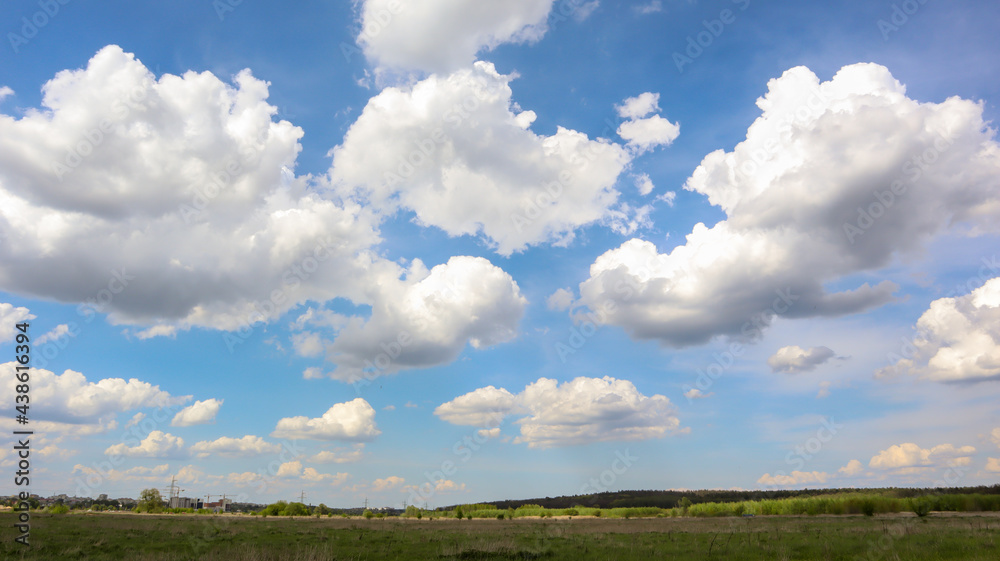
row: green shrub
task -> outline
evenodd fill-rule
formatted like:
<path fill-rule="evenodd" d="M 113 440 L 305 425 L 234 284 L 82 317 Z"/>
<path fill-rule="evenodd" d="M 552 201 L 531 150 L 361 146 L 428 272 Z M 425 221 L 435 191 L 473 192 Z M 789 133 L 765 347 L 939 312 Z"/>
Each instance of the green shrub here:
<path fill-rule="evenodd" d="M 910 508 L 918 517 L 923 518 L 930 514 L 931 510 L 931 502 L 923 497 L 911 499 L 910 504 Z"/>
<path fill-rule="evenodd" d="M 861 504 L 861 510 L 864 515 L 868 517 L 874 516 L 876 509 L 876 504 L 874 500 L 870 499 L 864 499 Z"/>
<path fill-rule="evenodd" d="M 503 520 L 505 516 L 504 513 L 500 513 L 496 515 L 496 519 L 499 520 Z"/>
<path fill-rule="evenodd" d="M 374 513 L 373 512 L 369 510 L 365 510 L 363 513 L 364 518 L 369 519 L 370 519 L 374 517 Z"/>

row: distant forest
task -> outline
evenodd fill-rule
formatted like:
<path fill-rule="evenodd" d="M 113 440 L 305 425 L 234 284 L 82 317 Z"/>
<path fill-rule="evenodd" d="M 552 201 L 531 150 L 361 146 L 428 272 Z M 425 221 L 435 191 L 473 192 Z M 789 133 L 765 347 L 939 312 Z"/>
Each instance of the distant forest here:
<path fill-rule="evenodd" d="M 655 507 L 667 509 L 678 507 L 681 499 L 686 498 L 693 504 L 716 502 L 721 503 L 807 497 L 866 491 L 892 497 L 905 498 L 918 497 L 933 494 L 1000 494 L 1000 484 L 990 486 L 943 488 L 857 488 L 778 490 L 698 490 L 686 491 L 664 490 L 630 490 L 583 495 L 537 498 L 519 500 L 485 501 L 479 504 L 493 505 L 500 509 L 517 508 L 523 505 L 536 505 L 551 509 L 564 509 L 580 506 L 602 508 L 641 507 Z M 453 510 L 458 504 L 437 509 L 440 510 Z"/>

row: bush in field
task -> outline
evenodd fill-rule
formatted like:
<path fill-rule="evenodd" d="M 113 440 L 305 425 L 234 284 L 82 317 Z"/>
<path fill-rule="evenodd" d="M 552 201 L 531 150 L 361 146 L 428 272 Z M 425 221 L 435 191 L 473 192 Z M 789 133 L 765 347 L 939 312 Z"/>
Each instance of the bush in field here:
<path fill-rule="evenodd" d="M 864 515 L 868 517 L 874 516 L 876 508 L 876 504 L 874 500 L 870 499 L 864 499 L 861 504 L 861 510 Z"/>
<path fill-rule="evenodd" d="M 579 511 L 575 508 L 568 508 L 570 509 L 565 509 L 563 513 L 568 516 L 575 516 L 579 515 Z"/>
<path fill-rule="evenodd" d="M 496 515 L 496 519 L 499 520 L 503 520 L 505 516 L 504 513 L 500 513 Z"/>
<path fill-rule="evenodd" d="M 286 505 L 283 512 L 279 513 L 284 516 L 308 516 L 310 512 L 309 508 L 304 504 L 300 502 L 293 502 Z"/>
<path fill-rule="evenodd" d="M 458 520 L 461 520 L 464 516 L 464 514 L 460 506 L 455 509 L 455 515 Z"/>
<path fill-rule="evenodd" d="M 594 517 L 601 517 L 602 515 L 602 511 L 599 509 L 597 509 L 593 514 Z"/>
<path fill-rule="evenodd" d="M 910 508 L 918 517 L 923 518 L 930 514 L 931 510 L 931 502 L 925 497 L 921 497 L 919 498 L 911 499 L 910 504 Z"/>
<path fill-rule="evenodd" d="M 687 497 L 682 497 L 678 504 L 682 511 L 683 515 L 688 515 L 688 509 L 691 507 L 692 503 Z"/>
<path fill-rule="evenodd" d="M 282 515 L 288 505 L 287 501 L 278 501 L 275 503 L 273 503 L 267 506 L 262 512 L 263 515 L 277 516 Z"/>
<path fill-rule="evenodd" d="M 374 516 L 373 512 L 369 510 L 365 510 L 363 514 L 364 518 L 371 520 Z"/>
<path fill-rule="evenodd" d="M 48 513 L 57 514 L 64 514 L 68 513 L 70 509 L 66 505 L 62 504 L 56 504 L 46 509 Z"/>

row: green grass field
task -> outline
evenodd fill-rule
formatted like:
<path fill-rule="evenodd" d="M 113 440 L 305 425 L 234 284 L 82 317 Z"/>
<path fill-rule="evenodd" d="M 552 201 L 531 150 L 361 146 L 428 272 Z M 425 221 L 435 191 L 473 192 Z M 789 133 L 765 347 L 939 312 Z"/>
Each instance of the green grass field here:
<path fill-rule="evenodd" d="M 455 520 L 304 518 L 277 517 L 113 514 L 101 513 L 57 515 L 33 514 L 30 549 L 14 543 L 13 513 L 0 514 L 5 538 L 0 546 L 0 559 L 152 561 L 171 560 L 288 561 L 408 559 L 419 560 L 483 559 L 612 560 L 690 559 L 751 560 L 931 560 L 994 561 L 1000 558 L 1000 517 L 995 513 L 935 513 L 921 520 L 913 514 L 820 516 L 761 516 L 750 518 L 650 518 L 616 519 L 584 517 L 544 519 L 532 518 Z"/>

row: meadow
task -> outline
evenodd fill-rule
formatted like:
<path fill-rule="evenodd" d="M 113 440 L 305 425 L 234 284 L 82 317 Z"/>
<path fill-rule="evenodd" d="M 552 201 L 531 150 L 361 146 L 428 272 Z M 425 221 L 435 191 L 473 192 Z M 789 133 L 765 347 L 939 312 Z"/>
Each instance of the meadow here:
<path fill-rule="evenodd" d="M 0 546 L 0 559 L 158 561 L 172 560 L 293 561 L 403 559 L 465 560 L 486 559 L 606 560 L 695 559 L 746 560 L 934 560 L 993 561 L 1000 558 L 1000 515 L 994 512 L 934 513 L 921 517 L 913 513 L 729 517 L 661 516 L 648 517 L 557 515 L 541 517 L 526 514 L 513 518 L 402 517 L 366 518 L 223 515 L 84 513 L 57 514 L 37 513 L 32 516 L 30 549 L 13 543 L 13 513 L 0 513 L 0 525 L 8 529 Z"/>

